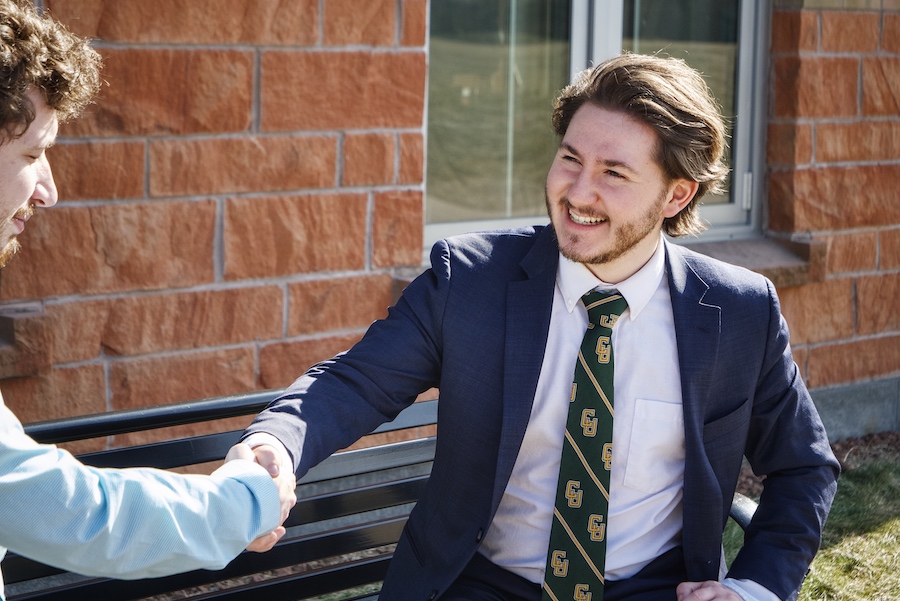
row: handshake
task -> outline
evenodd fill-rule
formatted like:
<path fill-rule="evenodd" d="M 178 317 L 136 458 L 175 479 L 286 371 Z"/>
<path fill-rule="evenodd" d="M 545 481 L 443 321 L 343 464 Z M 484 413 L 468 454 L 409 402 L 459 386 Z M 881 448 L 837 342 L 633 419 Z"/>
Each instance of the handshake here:
<path fill-rule="evenodd" d="M 253 448 L 243 443 L 238 443 L 229 450 L 225 458 L 225 462 L 240 459 L 251 461 L 257 463 L 267 470 L 272 477 L 278 490 L 280 502 L 280 516 L 279 525 L 275 530 L 256 539 L 248 545 L 247 550 L 261 553 L 270 550 L 284 535 L 286 530 L 283 525 L 296 501 L 296 479 L 291 469 L 284 469 L 281 456 L 273 446 L 264 444 Z"/>

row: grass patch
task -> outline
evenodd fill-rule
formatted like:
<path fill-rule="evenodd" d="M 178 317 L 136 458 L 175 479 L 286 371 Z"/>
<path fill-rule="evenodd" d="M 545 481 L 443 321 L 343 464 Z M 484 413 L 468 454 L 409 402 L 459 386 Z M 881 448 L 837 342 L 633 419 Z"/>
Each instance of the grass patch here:
<path fill-rule="evenodd" d="M 852 457 L 838 455 L 844 465 L 844 471 L 839 482 L 837 494 L 824 531 L 822 546 L 813 564 L 797 601 L 900 601 L 900 449 L 890 449 L 894 452 Z M 730 564 L 744 538 L 736 525 L 729 523 L 725 537 L 726 559 Z"/>
<path fill-rule="evenodd" d="M 799 597 L 800 601 L 895 601 L 900 599 L 900 460 L 876 460 L 846 470 L 840 479 L 836 498 L 824 532 L 822 548 L 816 558 Z"/>

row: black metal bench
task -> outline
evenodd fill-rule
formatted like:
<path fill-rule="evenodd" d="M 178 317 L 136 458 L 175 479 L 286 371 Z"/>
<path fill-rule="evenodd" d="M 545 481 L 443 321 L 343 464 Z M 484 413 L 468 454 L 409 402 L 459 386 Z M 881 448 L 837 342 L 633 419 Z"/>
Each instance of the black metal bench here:
<path fill-rule="evenodd" d="M 276 547 L 264 554 L 244 552 L 221 571 L 200 570 L 162 578 L 131 581 L 79 576 L 10 553 L 2 564 L 9 601 L 45 599 L 102 599 L 106 601 L 133 599 L 199 587 L 200 593 L 191 599 L 268 600 L 306 599 L 328 593 L 350 591 L 347 598 L 374 600 L 378 595 L 358 588 L 364 585 L 376 585 L 382 580 L 407 516 L 425 486 L 434 456 L 435 438 L 428 437 L 338 453 L 309 472 L 297 485 L 298 502 L 285 525 L 289 531 Z M 25 431 L 41 442 L 58 443 L 255 414 L 277 395 L 277 390 L 231 397 L 28 424 Z M 81 461 L 99 467 L 150 466 L 167 469 L 220 460 L 239 437 L 238 430 L 82 454 Z M 437 401 L 423 401 L 410 406 L 393 422 L 380 427 L 375 433 L 432 425 L 437 421 Z M 747 498 L 736 498 L 731 516 L 745 528 L 756 506 Z"/>

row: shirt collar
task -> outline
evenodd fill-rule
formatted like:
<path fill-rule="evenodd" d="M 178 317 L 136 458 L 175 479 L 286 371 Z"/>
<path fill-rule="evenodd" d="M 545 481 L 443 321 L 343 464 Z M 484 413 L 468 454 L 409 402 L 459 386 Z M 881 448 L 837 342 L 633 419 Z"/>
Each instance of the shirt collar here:
<path fill-rule="evenodd" d="M 571 261 L 560 254 L 557 278 L 557 285 L 569 312 L 573 312 L 582 296 L 595 288 L 601 291 L 615 289 L 621 293 L 628 303 L 630 319 L 634 320 L 648 303 L 659 286 L 665 272 L 665 246 L 661 236 L 655 252 L 643 267 L 627 279 L 615 285 L 605 283 L 594 275 L 584 264 Z"/>

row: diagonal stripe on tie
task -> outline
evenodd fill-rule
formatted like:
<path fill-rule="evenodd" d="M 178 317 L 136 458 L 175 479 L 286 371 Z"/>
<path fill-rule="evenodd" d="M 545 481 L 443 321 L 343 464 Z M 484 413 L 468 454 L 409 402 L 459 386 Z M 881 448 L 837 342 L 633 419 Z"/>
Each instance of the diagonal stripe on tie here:
<path fill-rule="evenodd" d="M 557 509 L 554 509 L 554 515 L 558 522 L 568 535 L 571 541 L 578 550 L 588 567 L 593 571 L 595 576 L 602 582 L 604 581 L 604 577 L 598 569 L 589 554 L 584 548 Z"/>
<path fill-rule="evenodd" d="M 581 351 L 579 351 L 578 358 L 587 376 L 590 380 L 599 396 L 603 401 L 608 410 L 610 415 L 614 417 L 614 409 L 608 397 L 604 391 L 603 388 L 597 380 L 595 374 L 590 369 Z"/>
<path fill-rule="evenodd" d="M 559 599 L 555 596 L 553 592 L 549 587 L 545 581 L 542 586 L 543 592 L 551 601 L 559 601 Z"/>
<path fill-rule="evenodd" d="M 578 457 L 587 473 L 608 502 L 609 498 L 609 494 L 606 487 L 602 484 L 582 452 L 567 430 L 564 435 L 571 445 L 574 451 Z"/>

